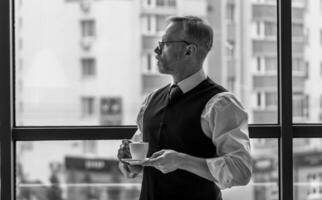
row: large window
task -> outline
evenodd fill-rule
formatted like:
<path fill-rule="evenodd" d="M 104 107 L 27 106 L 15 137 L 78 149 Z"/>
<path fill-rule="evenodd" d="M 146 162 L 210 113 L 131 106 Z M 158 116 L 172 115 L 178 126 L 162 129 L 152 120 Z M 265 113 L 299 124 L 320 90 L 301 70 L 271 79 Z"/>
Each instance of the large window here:
<path fill-rule="evenodd" d="M 112 199 L 124 200 L 137 199 L 140 193 L 140 184 L 142 180 L 142 176 L 140 175 L 134 179 L 127 179 L 120 173 L 115 152 L 119 149 L 120 140 L 74 140 L 74 141 L 18 142 L 16 159 L 17 169 L 16 200 L 37 199 L 42 196 L 46 199 L 97 199 L 99 200 Z M 246 199 L 262 199 L 266 196 L 278 196 L 278 162 L 277 149 L 278 147 L 276 139 L 262 139 L 262 141 L 252 140 L 252 144 L 258 148 L 265 148 L 266 150 L 262 152 L 252 152 L 252 156 L 254 161 L 254 171 L 256 172 L 252 182 L 247 187 L 230 189 L 224 191 L 223 195 L 225 199 L 233 199 L 241 195 Z M 275 152 L 274 157 L 268 155 L 269 152 Z"/>
<path fill-rule="evenodd" d="M 227 3 L 226 12 L 226 19 L 228 23 L 234 23 L 235 19 L 235 4 L 229 3 L 228 5 Z"/>
<path fill-rule="evenodd" d="M 89 140 L 76 140 L 72 141 L 57 141 L 35 142 L 17 142 L 17 160 L 16 158 L 17 171 L 16 200 L 37 199 L 55 200 L 68 199 L 93 199 L 100 200 L 113 199 L 117 200 L 130 199 L 138 199 L 140 192 L 140 185 L 142 176 L 132 179 L 128 179 L 122 176 L 118 168 L 118 164 L 115 153 L 119 146 L 120 140 L 107 140 L 103 141 Z"/>
<path fill-rule="evenodd" d="M 94 102 L 95 104 L 94 99 L 93 97 L 82 97 L 81 100 L 81 108 L 82 116 L 85 117 L 91 116 L 94 115 L 94 110 L 95 112 L 94 107 L 95 109 L 94 105 L 95 107 Z"/>
<path fill-rule="evenodd" d="M 83 78 L 87 78 L 94 77 L 96 74 L 96 60 L 93 58 L 82 58 L 81 61 L 81 66 L 82 76 Z"/>
<path fill-rule="evenodd" d="M 197 15 L 207 20 L 215 31 L 214 46 L 204 66 L 209 76 L 225 87 L 231 89 L 248 111 L 254 163 L 254 172 L 251 183 L 246 187 L 225 190 L 223 194 L 226 199 L 261 199 L 265 200 L 308 199 L 320 198 L 320 164 L 318 160 L 320 140 L 322 136 L 320 100 L 322 88 L 320 71 L 321 55 L 319 16 L 321 12 L 319 2 L 314 0 L 300 1 L 282 0 L 248 0 L 241 3 L 236 1 L 188 1 L 183 4 L 178 1 L 167 1 L 151 0 L 144 3 L 151 6 L 143 8 L 141 1 L 78 1 L 66 0 L 46 1 L 42 0 L 28 1 L 15 0 L 11 7 L 10 0 L 4 0 L 0 2 L 1 23 L 0 36 L 0 83 L 1 181 L 1 199 L 21 199 L 46 200 L 53 197 L 67 199 L 137 199 L 141 181 L 124 179 L 116 169 L 116 151 L 121 139 L 130 138 L 136 129 L 135 125 L 137 113 L 143 100 L 148 93 L 168 83 L 169 77 L 158 74 L 153 61 L 153 50 L 156 46 L 164 18 L 157 16 L 179 15 Z M 227 16 L 217 9 L 227 9 L 228 3 L 233 5 L 234 14 Z M 95 58 L 95 71 L 92 71 L 91 62 L 81 63 L 82 58 Z M 318 162 L 313 167 L 308 167 L 307 156 Z M 88 80 L 80 77 L 95 73 L 95 79 Z M 234 23 L 221 23 L 228 19 L 234 19 Z M 149 24 L 145 16 L 151 16 Z"/>
<path fill-rule="evenodd" d="M 86 19 L 88 20 L 81 20 L 81 31 L 82 37 L 86 38 L 87 37 L 95 37 L 96 33 L 95 30 L 96 32 L 95 26 L 95 22 L 94 20 L 90 20 Z"/>
<path fill-rule="evenodd" d="M 275 22 L 264 22 L 265 34 L 264 33 L 265 37 L 276 37 L 277 33 L 277 26 Z"/>
<path fill-rule="evenodd" d="M 308 0 L 310 1 L 302 1 L 302 5 L 298 3 L 301 1 L 293 1 L 294 8 L 292 16 L 292 46 L 292 56 L 293 62 L 292 66 L 293 72 L 292 80 L 293 96 L 293 123 L 303 124 L 308 123 L 312 125 L 305 126 L 306 130 L 294 131 L 299 138 L 293 138 L 293 187 L 294 195 L 293 199 L 320 199 L 322 195 L 321 180 L 322 176 L 321 153 L 321 128 L 313 130 L 312 122 L 313 123 L 322 123 L 320 104 L 321 90 L 322 80 L 319 72 L 320 64 L 322 59 L 321 54 L 321 40 L 320 27 L 318 23 L 321 19 L 320 1 Z M 316 124 L 316 128 L 321 126 Z"/>

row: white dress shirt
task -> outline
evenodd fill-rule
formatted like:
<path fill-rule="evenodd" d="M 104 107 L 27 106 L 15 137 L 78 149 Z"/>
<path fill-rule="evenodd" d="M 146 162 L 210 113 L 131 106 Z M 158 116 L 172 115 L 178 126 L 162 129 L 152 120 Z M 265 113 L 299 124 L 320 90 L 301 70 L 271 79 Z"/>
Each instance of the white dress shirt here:
<path fill-rule="evenodd" d="M 239 101 L 235 98 L 233 94 L 229 92 L 222 92 L 212 97 L 206 104 L 201 115 L 200 120 L 202 129 L 205 135 L 211 139 L 216 148 L 217 157 L 206 159 L 206 161 L 208 168 L 215 180 L 215 183 L 222 189 L 228 188 L 234 186 L 247 184 L 250 178 L 252 171 L 252 162 L 250 154 L 250 143 L 248 133 L 248 117 L 247 113 Z M 195 87 L 200 83 L 207 78 L 203 70 L 200 71 L 181 81 L 178 85 L 184 94 Z M 154 93 L 153 91 L 144 101 L 140 110 L 137 120 L 138 128 L 137 132 L 133 135 L 132 140 L 137 141 L 142 141 L 143 115 Z"/>

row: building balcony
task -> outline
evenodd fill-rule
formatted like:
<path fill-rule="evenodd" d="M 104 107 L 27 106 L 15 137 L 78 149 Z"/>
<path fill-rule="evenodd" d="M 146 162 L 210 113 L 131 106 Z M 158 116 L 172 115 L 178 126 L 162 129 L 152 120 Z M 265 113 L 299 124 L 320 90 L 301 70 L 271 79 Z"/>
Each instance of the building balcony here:
<path fill-rule="evenodd" d="M 256 56 L 276 56 L 277 54 L 277 41 L 272 40 L 258 39 L 254 39 L 252 43 L 253 51 L 253 55 Z M 293 55 L 297 55 L 300 56 L 304 54 L 304 50 L 305 44 L 304 40 L 297 40 L 292 42 L 292 51 Z"/>
<path fill-rule="evenodd" d="M 305 11 L 304 7 L 293 7 L 292 10 L 292 22 L 302 22 L 304 21 L 304 17 Z"/>
<path fill-rule="evenodd" d="M 272 73 L 268 74 L 257 74 L 253 75 L 253 89 L 260 90 L 267 89 L 276 90 L 277 88 L 277 74 L 275 73 Z M 301 75 L 297 75 L 293 76 L 292 80 L 293 82 L 293 89 L 297 91 L 301 91 L 304 89 L 304 85 L 306 80 L 306 76 L 303 74 Z"/>
<path fill-rule="evenodd" d="M 252 123 L 259 124 L 276 124 L 278 116 L 277 109 L 254 109 L 253 112 L 253 116 L 254 122 Z"/>
<path fill-rule="evenodd" d="M 276 56 L 277 54 L 277 42 L 273 40 L 259 39 L 254 39 L 252 42 L 253 51 L 253 55 L 256 56 Z"/>
<path fill-rule="evenodd" d="M 258 21 L 276 21 L 277 15 L 277 9 L 275 5 L 263 4 L 253 4 L 252 7 L 252 16 L 253 20 Z"/>
<path fill-rule="evenodd" d="M 252 15 L 253 20 L 258 21 L 276 21 L 277 17 L 277 9 L 276 5 L 268 4 L 253 4 L 252 7 L 253 14 Z M 292 10 L 292 21 L 295 22 L 303 22 L 304 20 L 304 16 L 305 8 L 303 7 L 293 7 Z"/>
<path fill-rule="evenodd" d="M 277 75 L 275 74 L 257 74 L 253 76 L 253 89 L 259 90 L 264 89 L 276 90 L 277 88 Z"/>
<path fill-rule="evenodd" d="M 292 82 L 293 91 L 303 91 L 304 89 L 305 83 L 307 79 L 307 77 L 303 74 L 301 75 L 293 75 Z"/>
<path fill-rule="evenodd" d="M 303 56 L 304 54 L 304 49 L 306 41 L 305 37 L 302 38 L 302 40 L 299 40 L 299 37 L 295 37 L 292 42 L 292 51 L 293 57 L 298 56 Z"/>

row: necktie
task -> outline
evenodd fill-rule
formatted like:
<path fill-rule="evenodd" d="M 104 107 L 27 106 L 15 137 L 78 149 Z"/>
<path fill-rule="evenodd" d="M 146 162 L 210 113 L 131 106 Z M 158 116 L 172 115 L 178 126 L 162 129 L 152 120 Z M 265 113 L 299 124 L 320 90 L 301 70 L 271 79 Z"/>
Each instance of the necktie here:
<path fill-rule="evenodd" d="M 170 103 L 175 101 L 178 97 L 182 95 L 183 93 L 179 87 L 179 86 L 175 84 L 171 86 L 169 94 L 169 101 Z"/>

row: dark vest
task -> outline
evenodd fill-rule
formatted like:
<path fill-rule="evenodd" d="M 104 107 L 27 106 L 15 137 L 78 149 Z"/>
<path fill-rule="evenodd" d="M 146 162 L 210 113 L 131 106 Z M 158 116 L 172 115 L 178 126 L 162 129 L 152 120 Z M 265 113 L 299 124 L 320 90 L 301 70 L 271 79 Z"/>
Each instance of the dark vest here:
<path fill-rule="evenodd" d="M 154 93 L 147 107 L 143 117 L 143 140 L 149 143 L 149 148 L 148 157 L 150 157 L 153 153 L 162 149 L 170 149 L 201 158 L 210 158 L 217 157 L 216 152 L 216 148 L 210 138 L 205 135 L 202 130 L 200 121 L 202 112 L 206 104 L 215 94 L 226 91 L 224 88 L 216 84 L 208 78 L 197 86 L 180 97 L 174 102 L 168 103 L 168 97 L 170 85 L 165 86 Z M 189 172 L 182 170 L 178 170 L 165 174 L 152 167 L 145 167 L 143 173 L 143 177 L 140 200 L 221 200 L 221 193 L 219 189 L 213 182 Z"/>

